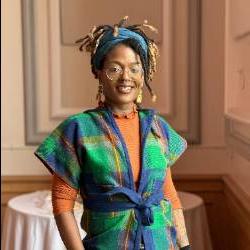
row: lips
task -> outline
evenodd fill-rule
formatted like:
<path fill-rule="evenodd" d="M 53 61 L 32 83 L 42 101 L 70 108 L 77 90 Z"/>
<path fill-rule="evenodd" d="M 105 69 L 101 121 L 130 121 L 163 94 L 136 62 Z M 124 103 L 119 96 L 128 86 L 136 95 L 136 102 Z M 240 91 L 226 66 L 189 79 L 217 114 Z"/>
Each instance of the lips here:
<path fill-rule="evenodd" d="M 135 86 L 129 85 L 118 85 L 116 88 L 119 93 L 124 94 L 129 94 L 132 90 L 134 87 Z"/>

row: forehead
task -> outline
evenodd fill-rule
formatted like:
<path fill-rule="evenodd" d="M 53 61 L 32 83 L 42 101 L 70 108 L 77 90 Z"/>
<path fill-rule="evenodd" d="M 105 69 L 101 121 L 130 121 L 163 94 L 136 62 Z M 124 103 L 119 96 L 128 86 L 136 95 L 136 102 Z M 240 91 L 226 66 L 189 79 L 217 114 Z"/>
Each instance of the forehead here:
<path fill-rule="evenodd" d="M 120 45 L 115 46 L 106 56 L 104 64 L 110 63 L 113 62 L 118 62 L 125 65 L 128 64 L 137 63 L 141 63 L 140 56 L 131 48 L 123 44 L 118 44 Z"/>

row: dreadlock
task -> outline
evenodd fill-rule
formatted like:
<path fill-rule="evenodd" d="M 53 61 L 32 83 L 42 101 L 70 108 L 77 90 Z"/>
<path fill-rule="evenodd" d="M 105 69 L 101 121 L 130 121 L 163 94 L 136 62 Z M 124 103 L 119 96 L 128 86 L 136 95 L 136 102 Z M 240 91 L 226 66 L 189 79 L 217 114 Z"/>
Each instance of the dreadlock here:
<path fill-rule="evenodd" d="M 97 50 L 100 40 L 104 36 L 106 32 L 112 30 L 115 37 L 119 35 L 119 28 L 122 27 L 134 32 L 143 37 L 146 43 L 148 48 L 148 52 L 147 56 L 143 53 L 139 46 L 131 39 L 127 39 L 119 43 L 125 44 L 132 48 L 139 55 L 142 62 L 144 72 L 144 76 L 145 84 L 151 95 L 153 103 L 156 99 L 156 96 L 153 91 L 149 83 L 153 78 L 153 76 L 156 71 L 156 59 L 159 54 L 158 48 L 153 39 L 150 39 L 142 29 L 147 28 L 154 32 L 158 32 L 156 28 L 151 25 L 145 20 L 143 24 L 137 24 L 128 26 L 124 26 L 129 16 L 125 16 L 119 23 L 112 26 L 108 25 L 104 25 L 94 26 L 86 36 L 75 42 L 80 44 L 79 50 L 83 52 L 83 47 L 85 47 L 86 51 L 91 53 L 91 69 L 93 74 L 97 77 L 96 69 L 93 62 L 93 59 Z"/>

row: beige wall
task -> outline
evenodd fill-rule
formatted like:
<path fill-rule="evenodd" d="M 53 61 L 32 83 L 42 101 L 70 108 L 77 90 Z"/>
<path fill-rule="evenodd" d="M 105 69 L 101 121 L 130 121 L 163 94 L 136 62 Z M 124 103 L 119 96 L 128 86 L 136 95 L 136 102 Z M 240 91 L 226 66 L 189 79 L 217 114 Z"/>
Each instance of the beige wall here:
<path fill-rule="evenodd" d="M 0 2 L 2 6 L 1 13 L 1 19 L 2 51 L 2 60 L 1 69 L 2 73 L 1 78 L 2 90 L 1 107 L 2 111 L 1 115 L 2 121 L 2 136 L 1 140 L 2 162 L 2 175 L 18 175 L 47 174 L 46 170 L 42 168 L 34 158 L 32 153 L 35 148 L 25 146 L 24 97 L 23 69 L 22 46 L 21 14 L 21 0 L 13 0 L 11 1 L 5 0 Z"/>
<path fill-rule="evenodd" d="M 250 15 L 249 17 L 250 2 L 245 0 L 232 1 L 226 1 L 226 23 L 225 48 L 226 54 L 224 66 L 225 65 L 225 110 L 229 115 L 234 114 L 241 120 L 245 121 L 245 124 L 250 123 L 250 62 L 249 58 L 250 52 L 250 35 L 244 35 L 250 32 Z M 250 196 L 250 162 L 245 159 L 234 150 L 230 156 L 230 173 L 240 186 L 244 188 Z M 249 125 L 248 128 L 241 132 L 247 136 L 249 142 L 250 135 Z M 248 155 L 250 155 L 250 148 L 248 148 Z"/>
<path fill-rule="evenodd" d="M 224 119 L 223 115 L 224 111 L 224 63 L 225 7 L 225 1 L 205 0 L 202 3 L 202 45 L 201 78 L 201 108 L 202 144 L 198 146 L 190 146 L 186 153 L 177 163 L 174 168 L 174 172 L 179 173 L 232 173 L 245 189 L 250 191 L 248 184 L 248 179 L 244 176 L 249 176 L 250 170 L 249 163 L 226 148 L 224 140 Z M 25 146 L 24 99 L 24 85 L 23 80 L 21 18 L 20 0 L 2 0 L 2 53 L 3 58 L 2 71 L 2 171 L 2 175 L 43 175 L 48 173 L 46 169 L 34 158 L 33 153 L 35 147 Z"/>

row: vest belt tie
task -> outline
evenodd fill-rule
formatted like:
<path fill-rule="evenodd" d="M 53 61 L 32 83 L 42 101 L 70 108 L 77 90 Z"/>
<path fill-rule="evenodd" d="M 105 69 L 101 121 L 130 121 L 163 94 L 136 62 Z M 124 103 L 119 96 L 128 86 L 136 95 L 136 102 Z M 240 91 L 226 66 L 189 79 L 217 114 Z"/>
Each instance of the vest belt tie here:
<path fill-rule="evenodd" d="M 115 212 L 134 208 L 137 221 L 138 221 L 138 228 L 136 233 L 135 250 L 139 250 L 141 239 L 143 238 L 145 245 L 145 250 L 150 250 L 149 248 L 150 244 L 147 244 L 147 237 L 144 237 L 145 232 L 144 231 L 144 226 L 150 226 L 154 222 L 154 218 L 152 208 L 153 205 L 159 205 L 161 201 L 164 197 L 162 190 L 158 190 L 145 199 L 142 198 L 140 194 L 132 190 L 125 187 L 114 187 L 112 190 L 104 193 L 92 193 L 88 194 L 88 198 L 83 200 L 84 206 L 88 209 L 98 212 Z M 122 195 L 126 196 L 127 200 L 115 200 L 115 195 Z"/>

